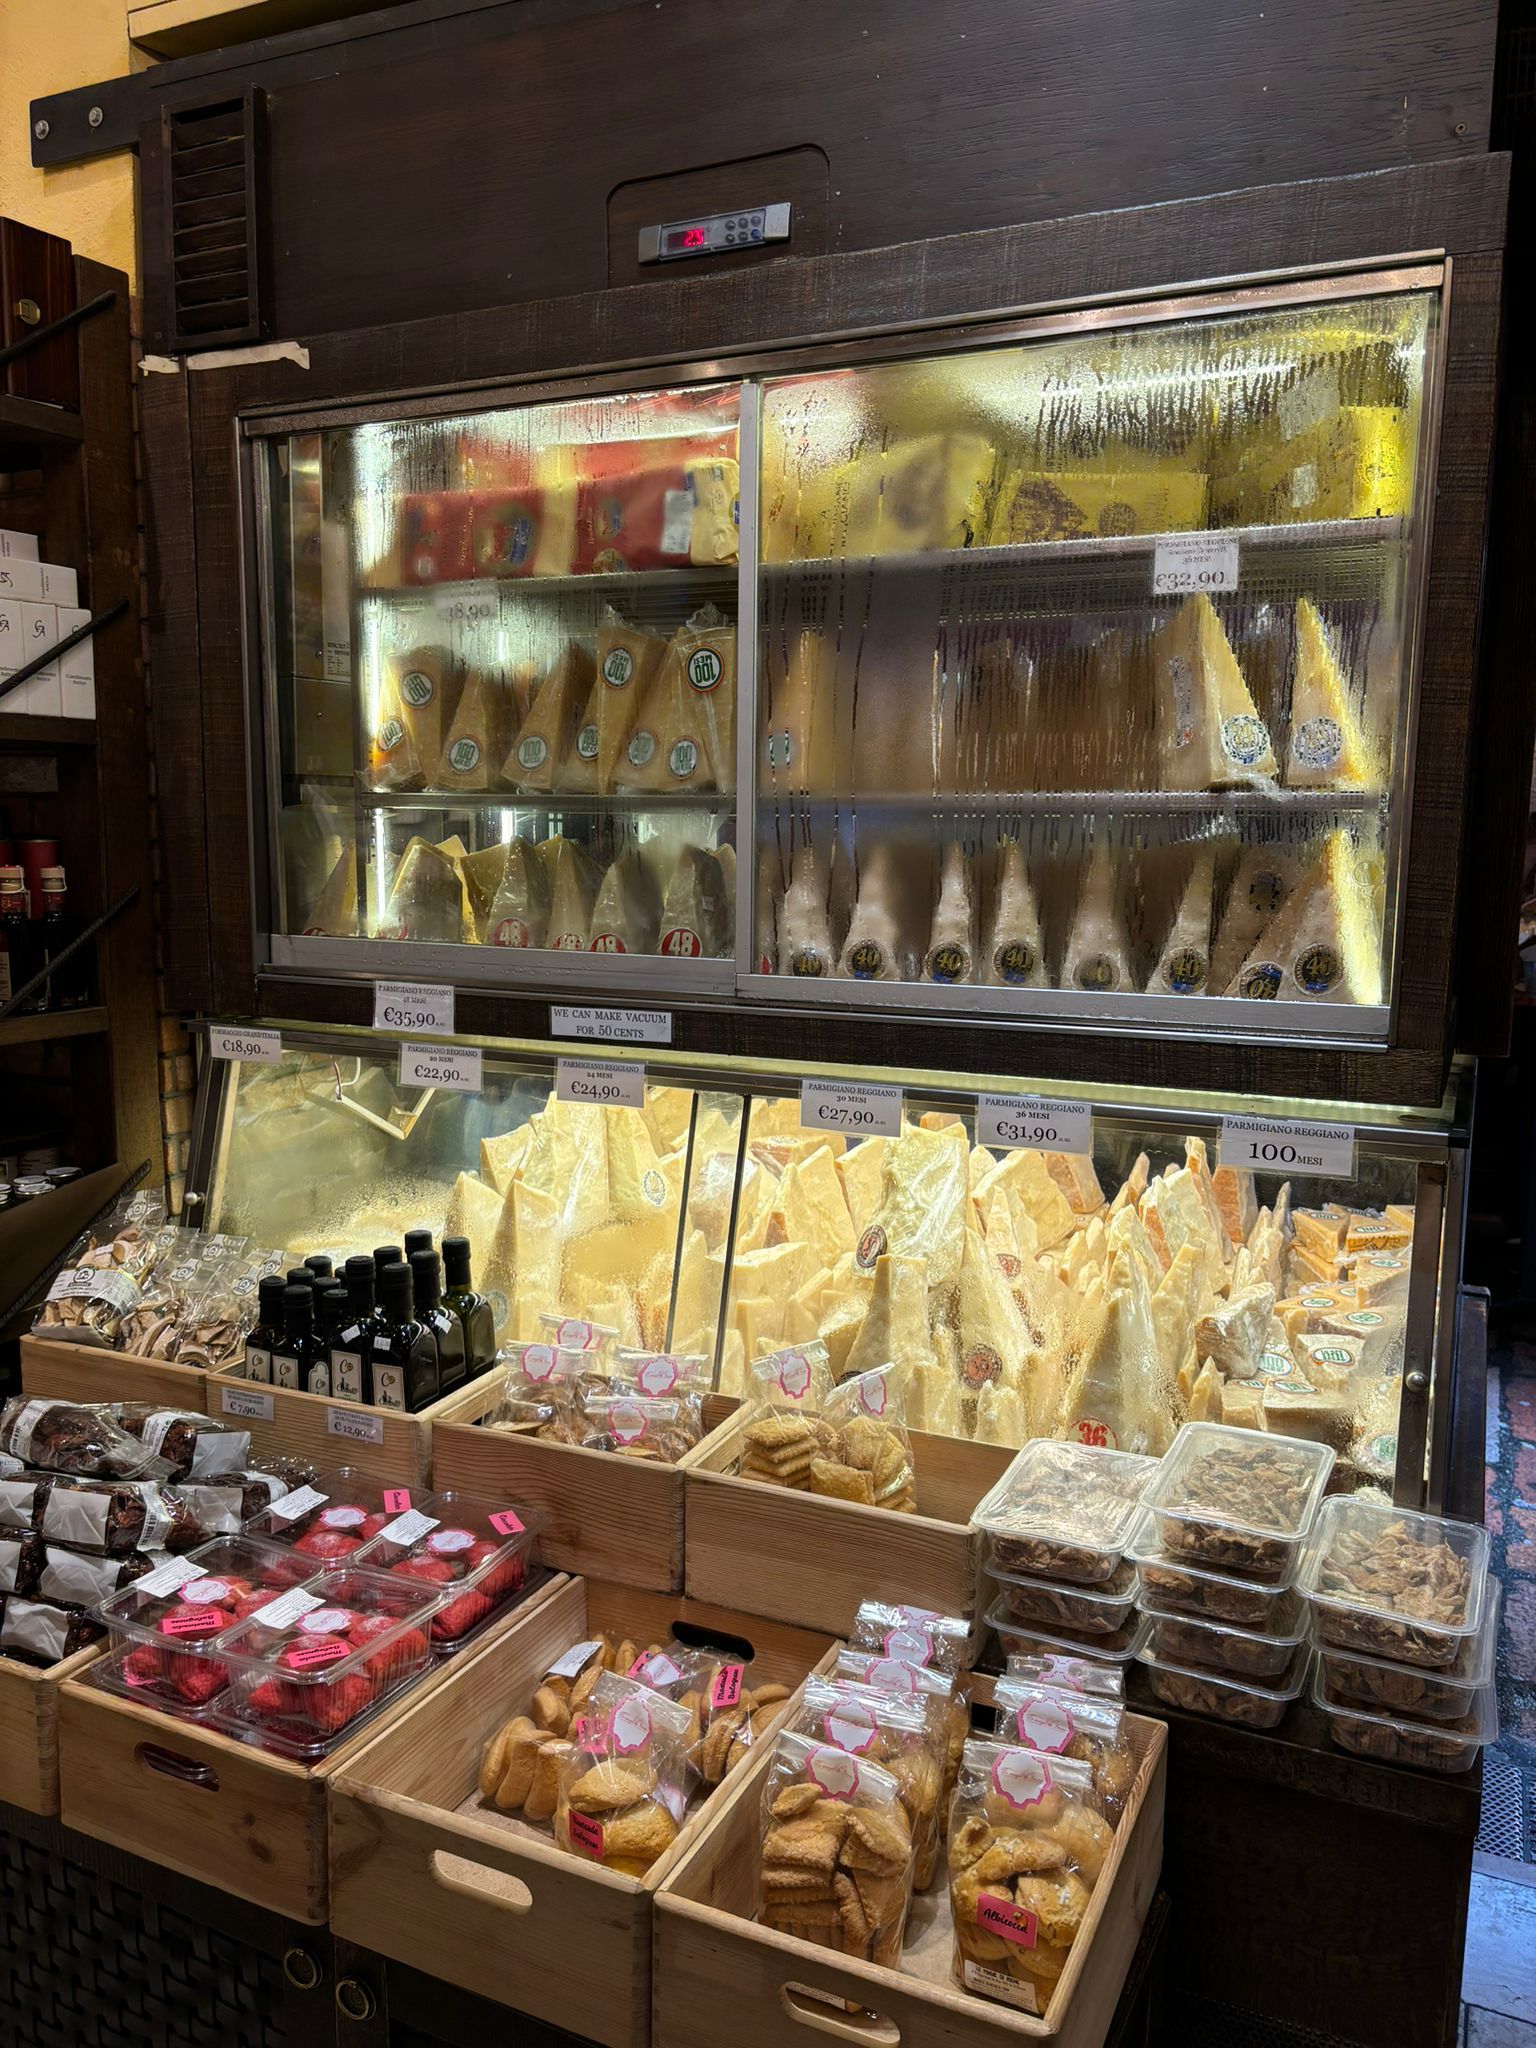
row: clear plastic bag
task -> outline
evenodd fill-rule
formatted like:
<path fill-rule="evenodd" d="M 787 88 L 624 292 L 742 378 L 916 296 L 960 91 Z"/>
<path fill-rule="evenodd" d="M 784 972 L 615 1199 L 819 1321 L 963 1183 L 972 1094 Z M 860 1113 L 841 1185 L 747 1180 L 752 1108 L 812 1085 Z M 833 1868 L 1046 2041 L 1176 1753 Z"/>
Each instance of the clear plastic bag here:
<path fill-rule="evenodd" d="M 679 1395 L 655 1398 L 635 1393 L 606 1391 L 585 1396 L 581 1405 L 582 1433 L 579 1440 L 584 1447 L 643 1461 L 674 1465 L 703 1437 L 702 1406 L 697 1396 Z"/>
<path fill-rule="evenodd" d="M 957 1675 L 970 1667 L 973 1624 L 964 1618 L 905 1604 L 865 1601 L 858 1607 L 850 1640 L 854 1646 L 919 1666 L 932 1666 L 949 1675 Z"/>
<path fill-rule="evenodd" d="M 555 1840 L 563 1848 L 639 1878 L 673 1845 L 682 1824 L 695 1777 L 688 1759 L 690 1716 L 682 1706 L 635 1680 L 604 1671 L 597 1679 L 560 1775 L 554 1819 Z"/>
<path fill-rule="evenodd" d="M 598 1385 L 607 1383 L 591 1372 L 591 1353 L 554 1344 L 516 1342 L 504 1347 L 503 1399 L 490 1420 L 489 1426 L 546 1441 L 580 1444 L 585 1434 L 580 1405 L 580 1385 L 590 1374 Z"/>
<path fill-rule="evenodd" d="M 109 1404 L 81 1404 L 23 1396 L 10 1400 L 0 1412 L 0 1449 L 42 1469 L 90 1478 L 163 1480 L 174 1475 L 172 1462 L 155 1454 L 119 1425 Z"/>
<path fill-rule="evenodd" d="M 942 1797 L 946 1743 L 943 1726 L 925 1698 L 915 1693 L 901 1693 L 849 1678 L 813 1675 L 807 1682 L 793 1725 L 797 1731 L 880 1765 L 894 1777 L 909 1825 L 914 1859 L 913 1884 L 919 1891 L 931 1882 L 937 1866 L 943 1823 Z"/>
<path fill-rule="evenodd" d="M 760 1920 L 766 1928 L 894 1969 L 900 1962 L 903 1930 L 911 1897 L 913 1858 L 911 1831 L 896 1775 L 879 1763 L 807 1734 L 787 1731 L 780 1734 L 763 1790 Z"/>
<path fill-rule="evenodd" d="M 942 1783 L 938 1811 L 941 1820 L 946 1813 L 956 1785 L 964 1744 L 970 1733 L 970 1699 L 966 1683 L 931 1666 L 919 1666 L 871 1652 L 845 1647 L 839 1652 L 835 1675 L 921 1704 L 928 1718 L 931 1740 L 942 1762 Z M 932 1881 L 937 1861 L 938 1837 L 935 1830 L 931 1854 L 925 1862 L 920 1854 L 913 1887 L 924 1891 Z"/>
<path fill-rule="evenodd" d="M 1021 1677 L 1005 1676 L 997 1681 L 994 1691 L 998 1738 L 1052 1756 L 1062 1756 L 1088 1765 L 1105 1815 L 1112 1825 L 1117 1825 L 1136 1777 L 1136 1759 L 1123 1727 L 1123 1711 L 1118 1701 L 1074 1692 Z"/>

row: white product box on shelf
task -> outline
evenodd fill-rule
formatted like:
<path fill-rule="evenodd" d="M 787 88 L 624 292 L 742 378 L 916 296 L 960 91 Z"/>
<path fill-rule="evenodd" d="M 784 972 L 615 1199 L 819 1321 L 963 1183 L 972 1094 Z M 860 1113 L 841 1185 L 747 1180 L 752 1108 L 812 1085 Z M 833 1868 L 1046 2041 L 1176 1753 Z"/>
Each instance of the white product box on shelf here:
<path fill-rule="evenodd" d="M 0 528 L 0 559 L 20 559 L 36 562 L 39 557 L 38 541 L 35 535 L 19 531 Z"/>
<path fill-rule="evenodd" d="M 63 715 L 94 719 L 96 712 L 94 662 L 94 641 L 88 638 L 59 656 L 61 707 Z M 62 639 L 89 621 L 90 613 L 85 609 L 60 606 L 58 610 L 58 637 Z"/>
<path fill-rule="evenodd" d="M 0 596 L 31 602 L 43 602 L 46 596 L 42 565 L 36 561 L 18 557 L 0 557 Z"/>
<path fill-rule="evenodd" d="M 20 615 L 20 666 L 55 647 L 58 637 L 58 610 L 54 604 L 21 601 L 15 607 Z M 59 665 L 56 660 L 49 663 L 16 693 L 24 701 L 12 707 L 32 714 L 57 717 L 63 714 Z"/>
<path fill-rule="evenodd" d="M 71 566 L 43 562 L 38 565 L 42 587 L 41 598 L 60 607 L 75 607 L 78 603 L 78 584 L 76 570 Z"/>

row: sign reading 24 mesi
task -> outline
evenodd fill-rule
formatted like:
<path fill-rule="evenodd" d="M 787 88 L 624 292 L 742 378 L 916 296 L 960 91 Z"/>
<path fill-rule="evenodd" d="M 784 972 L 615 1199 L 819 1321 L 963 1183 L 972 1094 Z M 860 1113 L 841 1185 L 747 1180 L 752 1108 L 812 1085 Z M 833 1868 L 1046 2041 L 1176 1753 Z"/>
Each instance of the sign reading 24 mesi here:
<path fill-rule="evenodd" d="M 1355 1128 L 1349 1127 L 1262 1119 L 1230 1115 L 1222 1117 L 1219 1136 L 1219 1164 L 1282 1174 L 1299 1174 L 1335 1178 L 1353 1178 L 1355 1170 Z"/>
<path fill-rule="evenodd" d="M 801 1083 L 800 1120 L 802 1129 L 840 1131 L 855 1136 L 900 1136 L 903 1091 L 897 1086 L 806 1079 Z"/>
<path fill-rule="evenodd" d="M 644 1067 L 626 1062 L 595 1062 L 561 1058 L 557 1062 L 556 1100 L 608 1106 L 619 1106 L 640 1109 L 644 1107 Z"/>

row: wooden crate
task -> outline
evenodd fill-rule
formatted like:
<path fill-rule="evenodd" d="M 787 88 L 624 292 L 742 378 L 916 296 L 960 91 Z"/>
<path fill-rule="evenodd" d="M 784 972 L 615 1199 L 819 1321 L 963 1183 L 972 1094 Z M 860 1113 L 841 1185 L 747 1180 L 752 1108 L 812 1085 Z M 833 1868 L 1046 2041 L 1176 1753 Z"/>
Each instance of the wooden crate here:
<path fill-rule="evenodd" d="M 563 1650 L 597 1630 L 621 1633 L 642 1642 L 665 1638 L 675 1621 L 689 1621 L 748 1638 L 754 1649 L 753 1679 L 797 1685 L 832 1649 L 827 1637 L 644 1590 L 562 1578 L 553 1596 L 496 1641 L 456 1662 L 445 1685 L 417 1701 L 365 1750 L 331 1775 L 331 1925 L 335 1934 L 610 2048 L 646 2048 L 650 2023 L 652 1903 L 656 1890 L 699 1834 L 725 1787 L 696 1809 L 665 1856 L 639 1881 L 563 1852 L 552 1841 L 458 1808 L 476 1793 L 481 1756 L 488 1736 L 526 1705 L 542 1673 Z"/>
<path fill-rule="evenodd" d="M 200 1414 L 213 1412 L 208 1397 L 218 1378 L 199 1368 L 86 1345 L 25 1336 L 20 1344 L 22 1388 L 27 1395 L 82 1402 L 128 1401 L 152 1403 Z"/>
<path fill-rule="evenodd" d="M 475 1382 L 416 1413 L 408 1414 L 254 1382 L 230 1375 L 213 1375 L 208 1382 L 208 1413 L 250 1429 L 255 1465 L 263 1452 L 305 1459 L 323 1469 L 344 1464 L 378 1479 L 397 1479 L 412 1487 L 426 1487 L 431 1481 L 433 1423 L 453 1417 L 485 1396 L 483 1382 Z"/>
<path fill-rule="evenodd" d="M 747 1416 L 739 1409 L 727 1424 L 711 1433 L 685 1467 L 685 1586 L 690 1596 L 712 1601 L 734 1600 L 761 1614 L 846 1636 L 861 1600 L 881 1598 L 968 1616 L 976 1610 L 982 1541 L 971 1523 L 972 1512 L 1017 1454 L 1012 1449 L 917 1433 L 912 1436 L 918 1512 L 910 1515 L 821 1497 L 731 1476 Z"/>
<path fill-rule="evenodd" d="M 871 2048 L 1000 2048 L 1009 2041 L 1046 2043 L 1048 2048 L 1101 2048 L 1156 1889 L 1161 1866 L 1167 1729 L 1158 1721 L 1127 1715 L 1124 1725 L 1140 1760 L 1137 1776 L 1109 1857 L 1045 2020 L 963 1991 L 951 1978 L 947 1894 L 942 1883 L 915 1903 L 901 1970 L 855 1960 L 757 1924 L 763 1779 L 772 1759 L 768 1751 L 750 1760 L 661 1884 L 655 1904 L 654 2048 L 717 2048 L 723 2013 L 742 2048 L 805 2048 L 807 2026 L 848 2038 Z"/>
<path fill-rule="evenodd" d="M 45 1670 L 0 1655 L 0 1804 L 14 1805 L 34 1814 L 52 1816 L 59 1811 L 58 1719 L 61 1683 L 85 1669 L 101 1655 L 100 1647 L 91 1645 Z"/>
<path fill-rule="evenodd" d="M 450 1658 L 432 1669 L 373 1720 L 316 1766 L 303 1766 L 211 1729 L 204 1730 L 71 1678 L 59 1690 L 60 1815 L 65 1825 L 295 1920 L 318 1926 L 327 1919 L 327 1781 L 363 1752 L 396 1717 L 445 1683 L 455 1664 Z M 565 1582 L 552 1577 L 492 1628 L 483 1643 L 488 1648 Z"/>
<path fill-rule="evenodd" d="M 580 1447 L 544 1442 L 478 1426 L 478 1419 L 496 1406 L 502 1394 L 498 1376 L 494 1386 L 478 1381 L 479 1404 L 463 1403 L 454 1417 L 433 1423 L 433 1484 L 439 1488 L 456 1488 L 480 1497 L 536 1507 L 544 1517 L 537 1544 L 541 1560 L 561 1571 L 648 1590 L 674 1593 L 683 1589 L 685 1472 L 712 1447 L 708 1436 L 676 1466 L 642 1462 Z"/>

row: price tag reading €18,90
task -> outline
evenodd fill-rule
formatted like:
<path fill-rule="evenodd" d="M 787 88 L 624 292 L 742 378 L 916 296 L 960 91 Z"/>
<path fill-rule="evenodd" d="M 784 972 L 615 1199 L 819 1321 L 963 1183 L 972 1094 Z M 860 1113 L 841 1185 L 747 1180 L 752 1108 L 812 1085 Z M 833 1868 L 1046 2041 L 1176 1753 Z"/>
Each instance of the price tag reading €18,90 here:
<path fill-rule="evenodd" d="M 483 1054 L 481 1048 L 449 1046 L 403 1042 L 399 1050 L 399 1080 L 403 1088 L 437 1088 L 457 1092 L 480 1093 L 483 1085 Z"/>
<path fill-rule="evenodd" d="M 373 1028 L 392 1031 L 422 1031 L 449 1036 L 455 1031 L 454 988 L 450 985 L 427 985 L 375 980 Z"/>
<path fill-rule="evenodd" d="M 557 1062 L 556 1097 L 560 1101 L 644 1109 L 645 1074 L 643 1066 L 626 1062 L 597 1062 L 560 1058 Z"/>
<path fill-rule="evenodd" d="M 1239 544 L 1235 538 L 1203 532 L 1160 536 L 1155 545 L 1153 567 L 1153 595 L 1176 596 L 1237 590 L 1239 582 Z"/>
<path fill-rule="evenodd" d="M 207 1050 L 211 1058 L 258 1064 L 274 1064 L 282 1057 L 281 1034 L 278 1030 L 254 1027 L 240 1027 L 209 1024 L 207 1032 Z"/>
<path fill-rule="evenodd" d="M 976 1142 L 983 1146 L 1038 1149 L 1057 1153 L 1091 1155 L 1093 1144 L 1091 1104 L 984 1094 L 978 1097 Z"/>
<path fill-rule="evenodd" d="M 800 1102 L 801 1129 L 842 1131 L 855 1136 L 900 1136 L 903 1095 L 900 1086 L 805 1079 L 802 1083 Z"/>

